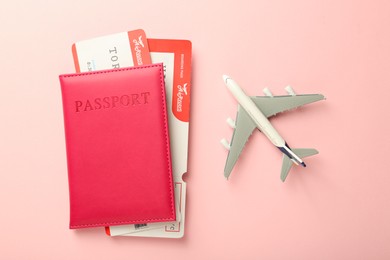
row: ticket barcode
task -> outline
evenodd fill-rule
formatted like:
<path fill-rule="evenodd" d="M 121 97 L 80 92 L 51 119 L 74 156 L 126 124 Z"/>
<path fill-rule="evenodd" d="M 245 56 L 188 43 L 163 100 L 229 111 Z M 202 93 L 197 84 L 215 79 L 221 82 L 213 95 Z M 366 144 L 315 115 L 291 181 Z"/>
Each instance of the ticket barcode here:
<path fill-rule="evenodd" d="M 135 230 L 139 230 L 139 229 L 147 227 L 147 224 L 145 223 L 141 224 L 134 224 L 134 226 Z"/>

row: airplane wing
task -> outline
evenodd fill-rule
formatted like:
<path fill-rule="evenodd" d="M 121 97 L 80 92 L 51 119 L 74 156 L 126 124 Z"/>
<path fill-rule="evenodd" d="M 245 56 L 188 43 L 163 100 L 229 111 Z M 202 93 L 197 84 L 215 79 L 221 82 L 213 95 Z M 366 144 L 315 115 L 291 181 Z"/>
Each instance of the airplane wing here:
<path fill-rule="evenodd" d="M 232 138 L 230 145 L 230 148 L 226 162 L 224 172 L 224 177 L 228 178 L 234 166 L 237 161 L 239 156 L 249 137 L 252 133 L 255 128 L 256 128 L 255 124 L 244 109 L 239 105 L 236 118 L 236 126 Z"/>
<path fill-rule="evenodd" d="M 299 95 L 277 96 L 272 97 L 266 96 L 252 96 L 251 98 L 256 105 L 263 113 L 266 117 L 270 117 L 275 115 L 281 112 L 292 109 L 311 103 L 322 100 L 326 97 L 320 94 L 310 94 L 308 95 Z"/>

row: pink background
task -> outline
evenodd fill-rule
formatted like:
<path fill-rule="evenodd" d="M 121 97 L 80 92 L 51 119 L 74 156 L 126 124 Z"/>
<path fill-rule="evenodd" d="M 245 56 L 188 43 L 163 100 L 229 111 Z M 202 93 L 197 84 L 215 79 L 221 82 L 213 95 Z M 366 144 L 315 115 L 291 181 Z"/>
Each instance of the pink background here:
<path fill-rule="evenodd" d="M 285 1 L 175 1 L 99 1 L 61 1 L 5 1 L 0 7 L 0 76 L 0 191 L 1 219 L 0 259 L 390 259 L 390 174 L 388 161 L 390 148 L 388 96 L 390 92 L 390 2 L 377 0 Z M 100 229 L 68 231 L 68 189 L 61 99 L 58 74 L 74 72 L 70 46 L 75 41 L 143 27 L 149 37 L 187 39 L 193 42 L 193 77 L 186 234 L 184 239 L 176 240 L 141 238 L 110 238 Z M 281 155 L 262 134 L 254 132 L 228 182 L 222 176 L 227 153 L 218 142 L 223 137 L 230 139 L 232 132 L 225 122 L 227 116 L 235 117 L 237 104 L 225 87 L 221 78 L 221 74 L 229 74 L 251 95 L 261 95 L 263 87 L 267 86 L 276 94 L 284 93 L 283 88 L 289 84 L 299 93 L 323 93 L 328 100 L 277 117 L 272 122 L 292 147 L 314 147 L 321 151 L 319 155 L 306 160 L 308 168 L 294 168 L 284 184 L 279 179 Z"/>

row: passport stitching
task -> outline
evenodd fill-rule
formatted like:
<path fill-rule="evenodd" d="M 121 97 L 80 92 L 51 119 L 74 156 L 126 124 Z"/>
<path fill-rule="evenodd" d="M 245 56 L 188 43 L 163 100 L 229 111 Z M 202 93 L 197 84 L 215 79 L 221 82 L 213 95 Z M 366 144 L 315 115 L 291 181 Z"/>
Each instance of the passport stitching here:
<path fill-rule="evenodd" d="M 98 74 L 114 73 L 115 72 L 125 71 L 141 69 L 149 68 L 153 67 L 157 67 L 162 68 L 162 64 L 155 64 L 153 65 L 147 65 L 131 67 L 125 68 L 113 69 L 97 71 L 89 72 L 85 72 L 72 74 L 60 75 L 60 78 L 76 77 L 83 76 Z M 160 73 L 161 75 L 161 72 Z"/>
<path fill-rule="evenodd" d="M 160 83 L 162 99 L 163 100 L 162 104 L 164 120 L 165 137 L 166 141 L 166 150 L 167 164 L 169 172 L 171 172 L 168 177 L 169 177 L 169 184 L 171 204 L 171 212 L 172 218 L 174 215 L 174 203 L 172 193 L 173 195 L 173 187 L 172 172 L 170 160 L 170 153 L 168 148 L 170 144 L 169 145 L 168 130 L 167 125 L 168 123 L 166 107 L 166 103 L 165 96 L 164 79 L 162 73 L 162 66 L 160 66 L 161 69 L 159 70 L 160 76 Z"/>

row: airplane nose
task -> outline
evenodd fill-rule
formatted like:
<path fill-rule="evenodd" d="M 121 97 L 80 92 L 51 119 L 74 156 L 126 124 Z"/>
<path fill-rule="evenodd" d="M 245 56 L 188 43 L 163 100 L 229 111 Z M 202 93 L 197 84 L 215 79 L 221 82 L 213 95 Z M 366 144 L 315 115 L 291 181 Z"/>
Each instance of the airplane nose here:
<path fill-rule="evenodd" d="M 223 75 L 223 80 L 226 84 L 227 82 L 227 80 L 231 78 L 230 77 L 226 75 Z"/>

